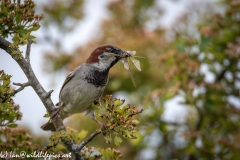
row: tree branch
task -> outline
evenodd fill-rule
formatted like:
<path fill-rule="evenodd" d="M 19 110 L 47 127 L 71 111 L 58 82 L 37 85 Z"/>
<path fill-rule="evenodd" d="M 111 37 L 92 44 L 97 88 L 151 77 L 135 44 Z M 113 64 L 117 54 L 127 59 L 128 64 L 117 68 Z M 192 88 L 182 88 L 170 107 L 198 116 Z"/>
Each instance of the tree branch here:
<path fill-rule="evenodd" d="M 13 96 L 24 89 L 26 87 L 31 85 L 29 84 L 31 83 L 27 82 L 22 84 L 20 83 L 13 83 L 14 85 L 21 86 L 21 87 L 16 90 L 15 90 L 11 93 L 10 94 L 6 94 L 2 100 L 3 103 L 7 101 L 6 100 Z"/>
<path fill-rule="evenodd" d="M 15 89 L 11 96 L 13 96 L 24 89 L 26 87 L 31 85 L 29 84 L 31 83 L 27 82 L 22 84 L 20 83 L 13 83 L 13 84 L 21 87 L 16 90 Z"/>
<path fill-rule="evenodd" d="M 198 113 L 198 119 L 196 124 L 195 125 L 194 129 L 197 131 L 198 131 L 202 128 L 201 127 L 203 120 L 203 115 L 201 110 L 197 107 L 196 106 Z"/>
<path fill-rule="evenodd" d="M 92 141 L 92 139 L 101 133 L 103 132 L 100 131 L 96 131 L 93 133 L 81 143 L 79 145 L 78 144 L 76 149 L 80 151 L 85 145 L 91 141 Z"/>
<path fill-rule="evenodd" d="M 165 124 L 175 126 L 179 126 L 177 127 L 184 125 L 186 125 L 186 123 L 170 122 L 162 120 L 159 120 L 159 122 Z"/>
<path fill-rule="evenodd" d="M 198 107 L 196 107 L 198 115 L 198 119 L 194 127 L 195 132 L 196 131 L 200 131 L 201 129 L 204 118 L 203 114 L 200 108 Z M 196 159 L 195 155 L 191 153 L 192 154 L 188 154 L 185 159 L 188 160 L 195 160 Z M 197 139 L 195 136 L 193 139 L 193 140 L 195 144 Z M 204 99 L 204 103 L 207 103 L 205 101 Z M 207 96 L 207 92 L 206 90 L 206 94 Z"/>
<path fill-rule="evenodd" d="M 29 58 L 30 54 L 31 41 L 30 40 L 27 46 L 26 54 L 25 58 L 14 58 L 15 56 L 14 52 L 18 51 L 20 53 L 19 49 L 10 47 L 11 43 L 5 39 L 0 35 L 0 48 L 6 51 L 7 53 L 13 57 L 13 58 L 18 64 L 25 74 L 28 80 L 28 82 L 23 84 L 17 83 L 13 83 L 16 85 L 22 86 L 14 92 L 15 94 L 24 89 L 25 87 L 30 85 L 35 91 L 39 97 L 50 115 L 54 112 L 55 107 L 50 97 L 50 96 L 53 91 L 53 90 L 46 92 L 38 80 L 34 72 L 31 67 Z M 96 131 L 80 144 L 78 145 L 74 143 L 72 139 L 63 142 L 68 151 L 71 152 L 72 158 L 74 159 L 83 160 L 83 158 L 80 152 L 80 150 L 96 136 L 102 132 L 100 131 Z M 52 118 L 53 123 L 57 130 L 57 131 L 64 130 L 66 133 L 66 130 L 60 115 L 56 115 L 56 116 L 53 120 Z"/>
<path fill-rule="evenodd" d="M 130 114 L 128 117 L 131 117 L 138 114 L 142 113 L 144 109 L 142 108 L 141 110 L 135 113 Z"/>
<path fill-rule="evenodd" d="M 50 90 L 48 93 L 47 91 L 46 98 L 49 98 L 54 90 Z"/>
<path fill-rule="evenodd" d="M 26 51 L 25 58 L 30 64 L 30 55 L 31 45 L 33 41 L 32 40 L 28 40 L 27 48 Z"/>

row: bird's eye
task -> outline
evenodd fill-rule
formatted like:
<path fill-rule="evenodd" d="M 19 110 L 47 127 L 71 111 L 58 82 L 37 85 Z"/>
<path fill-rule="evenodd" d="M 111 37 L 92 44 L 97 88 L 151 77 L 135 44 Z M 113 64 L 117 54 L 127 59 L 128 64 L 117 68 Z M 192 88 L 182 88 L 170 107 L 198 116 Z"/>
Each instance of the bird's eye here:
<path fill-rule="evenodd" d="M 102 54 L 98 57 L 101 59 L 102 59 L 106 56 L 103 54 Z"/>

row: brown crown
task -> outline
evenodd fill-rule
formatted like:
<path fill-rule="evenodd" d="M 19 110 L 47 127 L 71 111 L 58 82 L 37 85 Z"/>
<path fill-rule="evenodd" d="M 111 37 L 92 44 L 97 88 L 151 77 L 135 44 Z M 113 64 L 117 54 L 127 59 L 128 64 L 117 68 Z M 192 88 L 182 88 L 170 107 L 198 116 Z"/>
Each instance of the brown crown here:
<path fill-rule="evenodd" d="M 107 45 L 109 44 L 100 46 L 93 51 L 90 56 L 87 60 L 86 63 L 94 63 L 98 62 L 98 56 L 105 52 L 106 51 L 107 51 L 112 48 L 113 49 L 114 49 L 118 48 L 112 45 Z"/>

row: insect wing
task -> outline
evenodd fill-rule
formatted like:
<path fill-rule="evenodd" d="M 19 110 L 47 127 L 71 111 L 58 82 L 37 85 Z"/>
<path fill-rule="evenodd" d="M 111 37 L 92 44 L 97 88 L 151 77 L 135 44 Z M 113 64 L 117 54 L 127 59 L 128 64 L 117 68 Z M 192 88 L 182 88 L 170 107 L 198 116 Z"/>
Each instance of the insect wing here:
<path fill-rule="evenodd" d="M 128 64 L 127 59 L 123 58 L 125 59 L 122 59 L 121 61 L 123 64 L 125 69 L 128 70 L 130 69 L 129 62 Z"/>
<path fill-rule="evenodd" d="M 126 51 L 129 55 L 134 56 L 136 53 L 136 51 Z"/>
<path fill-rule="evenodd" d="M 133 74 L 130 67 L 129 68 L 129 72 L 134 86 L 136 88 L 135 80 L 134 79 Z M 126 61 L 128 64 L 129 66 L 129 63 L 130 62 Z"/>
<path fill-rule="evenodd" d="M 136 51 L 131 51 L 130 55 L 131 54 L 133 57 L 136 53 Z"/>
<path fill-rule="evenodd" d="M 141 70 L 140 64 L 139 60 L 136 59 L 132 57 L 130 57 L 131 60 L 135 66 L 140 72 Z"/>
<path fill-rule="evenodd" d="M 136 89 L 136 86 L 134 78 L 132 73 L 130 69 L 129 72 L 130 70 L 130 75 L 134 86 Z"/>

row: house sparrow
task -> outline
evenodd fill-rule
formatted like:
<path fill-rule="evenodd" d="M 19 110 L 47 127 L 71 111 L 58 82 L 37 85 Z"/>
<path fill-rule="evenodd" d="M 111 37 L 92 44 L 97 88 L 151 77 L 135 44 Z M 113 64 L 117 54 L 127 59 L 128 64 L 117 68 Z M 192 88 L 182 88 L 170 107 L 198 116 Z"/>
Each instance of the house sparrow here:
<path fill-rule="evenodd" d="M 55 105 L 59 106 L 54 114 L 60 114 L 61 118 L 64 119 L 76 113 L 80 113 L 86 111 L 86 114 L 90 114 L 91 119 L 99 123 L 95 117 L 93 108 L 91 106 L 92 102 L 93 102 L 100 98 L 108 82 L 108 73 L 111 67 L 112 67 L 120 60 L 129 56 L 126 51 L 124 51 L 119 48 L 115 46 L 109 45 L 104 45 L 95 49 L 91 54 L 87 61 L 76 68 L 71 72 L 69 74 L 64 82 L 60 91 L 59 98 L 59 102 Z M 55 125 L 49 121 L 40 127 L 44 130 L 56 131 Z"/>

